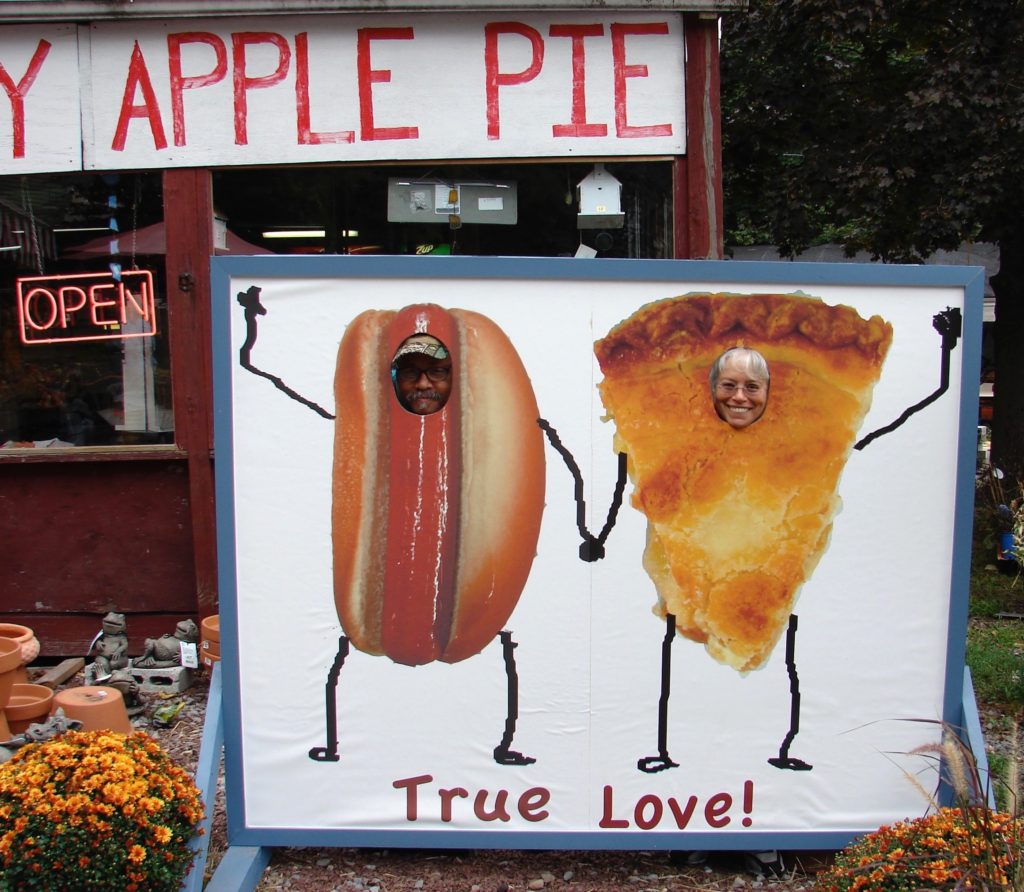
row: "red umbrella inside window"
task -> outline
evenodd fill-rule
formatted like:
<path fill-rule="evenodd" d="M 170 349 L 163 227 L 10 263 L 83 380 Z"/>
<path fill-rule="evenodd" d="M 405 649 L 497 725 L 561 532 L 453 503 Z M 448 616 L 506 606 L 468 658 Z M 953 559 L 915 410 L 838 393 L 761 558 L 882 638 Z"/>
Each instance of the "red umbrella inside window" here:
<path fill-rule="evenodd" d="M 146 255 L 164 255 L 166 251 L 166 235 L 165 226 L 162 221 L 152 225 L 124 232 L 112 232 L 65 251 L 64 257 L 68 259 L 87 259 L 104 257 Z M 215 234 L 215 255 L 265 255 L 273 252 L 246 241 L 226 228 L 222 228 L 219 234 Z"/>

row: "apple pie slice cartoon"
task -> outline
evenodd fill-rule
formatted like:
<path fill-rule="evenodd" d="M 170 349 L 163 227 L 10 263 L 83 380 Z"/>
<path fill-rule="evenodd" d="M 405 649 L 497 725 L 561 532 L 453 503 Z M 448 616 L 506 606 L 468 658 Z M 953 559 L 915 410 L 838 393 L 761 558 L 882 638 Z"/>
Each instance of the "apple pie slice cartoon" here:
<path fill-rule="evenodd" d="M 595 350 L 604 377 L 599 390 L 608 415 L 615 425 L 615 451 L 627 454 L 633 505 L 649 519 L 643 565 L 657 588 L 656 615 L 674 616 L 678 633 L 704 644 L 711 657 L 744 673 L 764 665 L 785 629 L 802 584 L 810 577 L 826 548 L 840 500 L 836 490 L 892 340 L 892 326 L 877 315 L 865 320 L 854 309 L 798 294 L 739 295 L 703 293 L 669 298 L 643 306 L 596 343 Z M 709 373 L 715 360 L 732 347 L 755 349 L 767 362 L 770 377 L 762 416 L 735 426 L 719 416 L 712 401 Z"/>

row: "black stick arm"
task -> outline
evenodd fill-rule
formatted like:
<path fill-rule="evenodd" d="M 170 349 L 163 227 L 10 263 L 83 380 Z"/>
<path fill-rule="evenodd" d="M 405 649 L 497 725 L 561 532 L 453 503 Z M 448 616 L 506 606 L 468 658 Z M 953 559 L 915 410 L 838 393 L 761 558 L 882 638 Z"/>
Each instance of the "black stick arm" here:
<path fill-rule="evenodd" d="M 605 522 L 600 533 L 596 535 L 590 532 L 586 525 L 586 503 L 584 495 L 584 482 L 578 465 L 573 455 L 563 443 L 556 430 L 544 418 L 537 418 L 538 426 L 543 430 L 551 445 L 562 458 L 574 480 L 574 496 L 576 503 L 576 525 L 582 540 L 579 551 L 580 559 L 586 562 L 594 562 L 605 557 L 605 543 L 616 521 L 623 497 L 627 476 L 628 461 L 625 453 L 618 453 L 618 477 Z"/>
<path fill-rule="evenodd" d="M 940 384 L 937 390 L 916 404 L 908 408 L 893 422 L 870 433 L 855 444 L 854 449 L 861 450 L 876 439 L 898 428 L 912 416 L 934 402 L 948 390 L 950 370 L 950 354 L 956 346 L 962 334 L 962 316 L 959 308 L 948 308 L 933 317 L 933 326 L 941 336 Z"/>
<path fill-rule="evenodd" d="M 260 301 L 261 289 L 257 286 L 250 286 L 245 292 L 239 292 L 236 299 L 243 308 L 246 327 L 246 337 L 239 351 L 239 361 L 242 368 L 273 383 L 275 387 L 294 400 L 308 407 L 324 418 L 332 420 L 336 417 L 314 402 L 305 398 L 287 386 L 281 378 L 257 368 L 251 361 L 251 353 L 258 337 L 258 316 L 267 315 L 267 311 Z"/>
<path fill-rule="evenodd" d="M 574 482 L 573 495 L 577 504 L 577 528 L 583 541 L 580 545 L 580 559 L 591 563 L 604 557 L 604 544 L 607 540 L 623 502 L 623 495 L 626 490 L 627 469 L 629 464 L 625 453 L 618 454 L 618 474 L 605 521 L 600 533 L 596 536 L 587 528 L 587 504 L 584 494 L 583 476 L 579 466 L 558 435 L 557 431 L 542 417 L 536 421 L 546 435 L 554 450 L 560 455 Z"/>

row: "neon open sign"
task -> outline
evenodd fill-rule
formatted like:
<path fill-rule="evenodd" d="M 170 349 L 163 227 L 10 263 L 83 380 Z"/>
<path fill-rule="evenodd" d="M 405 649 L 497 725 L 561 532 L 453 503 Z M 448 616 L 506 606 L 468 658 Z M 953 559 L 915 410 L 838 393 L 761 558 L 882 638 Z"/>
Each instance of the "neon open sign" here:
<path fill-rule="evenodd" d="M 123 271 L 117 280 L 110 272 L 53 276 L 21 277 L 16 283 L 21 342 L 25 344 L 35 344 L 135 337 L 150 337 L 156 334 L 155 300 L 152 273 L 148 271 Z"/>

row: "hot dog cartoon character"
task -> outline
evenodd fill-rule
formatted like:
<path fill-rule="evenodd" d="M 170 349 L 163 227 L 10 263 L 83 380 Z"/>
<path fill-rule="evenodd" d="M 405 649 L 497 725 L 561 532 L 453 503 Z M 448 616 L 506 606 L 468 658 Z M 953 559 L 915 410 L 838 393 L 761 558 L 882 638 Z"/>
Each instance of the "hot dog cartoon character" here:
<path fill-rule="evenodd" d="M 398 311 L 367 311 L 349 324 L 339 348 L 335 387 L 336 408 L 332 524 L 335 600 L 342 626 L 355 648 L 411 666 L 438 660 L 452 664 L 479 653 L 507 622 L 527 581 L 539 535 L 545 484 L 543 440 L 536 423 L 538 408 L 530 380 L 513 345 L 495 322 L 476 312 L 417 304 Z M 395 355 L 417 335 L 433 336 L 451 361 L 434 366 L 451 377 L 446 402 L 437 410 L 418 415 L 398 399 Z"/>
<path fill-rule="evenodd" d="M 340 760 L 336 700 L 339 677 L 350 647 L 412 667 L 433 662 L 456 663 L 477 654 L 499 636 L 506 672 L 508 708 L 503 736 L 493 752 L 499 764 L 529 764 L 535 760 L 511 749 L 517 714 L 517 678 L 511 633 L 503 630 L 526 584 L 536 551 L 544 504 L 545 482 L 544 445 L 533 388 L 522 361 L 507 335 L 488 317 L 471 311 L 418 303 L 396 310 L 368 310 L 355 317 L 345 330 L 338 349 L 334 387 L 337 414 L 333 416 L 251 363 L 259 316 L 267 314 L 256 286 L 237 296 L 246 313 L 247 336 L 240 355 L 242 367 L 273 382 L 283 392 L 335 422 L 332 479 L 332 539 L 334 599 L 343 634 L 325 688 L 326 745 L 308 751 L 314 761 Z"/>

